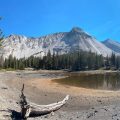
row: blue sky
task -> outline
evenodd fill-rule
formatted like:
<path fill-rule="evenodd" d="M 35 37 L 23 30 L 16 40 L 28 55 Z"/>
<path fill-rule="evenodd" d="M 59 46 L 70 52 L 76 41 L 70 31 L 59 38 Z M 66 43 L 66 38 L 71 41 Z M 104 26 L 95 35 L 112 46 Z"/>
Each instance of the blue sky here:
<path fill-rule="evenodd" d="M 120 8 L 120 0 L 0 0 L 0 14 L 3 18 L 3 19 L 0 23 L 0 28 L 2 28 L 6 36 L 12 34 L 21 34 L 23 35 L 37 37 L 52 33 L 66 31 L 70 31 L 72 27 L 76 26 L 82 28 L 87 32 L 91 34 L 97 38 L 99 40 L 104 40 L 108 38 L 110 38 L 119 41 L 120 39 L 120 14 L 119 16 Z"/>

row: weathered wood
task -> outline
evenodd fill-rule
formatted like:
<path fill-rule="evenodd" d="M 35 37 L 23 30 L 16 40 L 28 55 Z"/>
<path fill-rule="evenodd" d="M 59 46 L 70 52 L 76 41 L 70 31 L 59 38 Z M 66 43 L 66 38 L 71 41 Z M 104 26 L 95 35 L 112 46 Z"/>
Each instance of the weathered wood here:
<path fill-rule="evenodd" d="M 24 83 L 21 91 L 20 102 L 21 112 L 21 116 L 23 120 L 26 120 L 27 119 L 26 115 L 27 117 L 26 113 L 27 115 L 29 108 L 26 98 L 26 96 L 24 94 Z"/>
<path fill-rule="evenodd" d="M 55 103 L 47 105 L 38 105 L 34 103 L 30 103 L 31 112 L 30 112 L 29 116 L 39 116 L 51 113 L 52 112 L 59 110 L 65 103 L 66 105 L 67 100 L 69 99 L 69 95 L 67 95 L 62 101 Z"/>
<path fill-rule="evenodd" d="M 68 102 L 69 96 L 68 94 L 63 100 L 59 102 L 46 105 L 40 105 L 33 103 L 27 101 L 26 98 L 26 97 L 23 92 L 24 92 L 24 85 L 23 83 L 23 87 L 22 87 L 20 99 L 22 99 L 20 101 L 21 111 L 21 115 L 23 119 L 23 120 L 27 120 L 28 117 L 37 117 L 43 115 L 45 115 L 58 110 L 65 104 L 66 104 L 67 100 Z"/>

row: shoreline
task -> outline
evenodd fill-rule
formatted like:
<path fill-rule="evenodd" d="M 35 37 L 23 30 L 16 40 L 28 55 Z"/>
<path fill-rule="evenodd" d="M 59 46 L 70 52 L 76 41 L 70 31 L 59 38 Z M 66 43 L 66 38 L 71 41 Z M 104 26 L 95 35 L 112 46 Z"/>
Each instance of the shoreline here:
<path fill-rule="evenodd" d="M 70 99 L 66 105 L 52 116 L 45 118 L 43 116 L 42 120 L 56 120 L 56 119 L 61 120 L 68 120 L 73 117 L 73 113 L 77 120 L 77 115 L 78 117 L 79 115 L 78 120 L 83 120 L 82 117 L 86 118 L 85 120 L 87 120 L 87 116 L 87 114 L 94 110 L 91 108 L 97 109 L 98 112 L 100 108 L 104 108 L 105 106 L 109 107 L 113 105 L 114 107 L 116 106 L 120 106 L 119 101 L 120 103 L 120 91 L 97 90 L 91 89 L 82 88 L 64 85 L 61 85 L 52 81 L 54 79 L 58 79 L 64 76 L 62 75 L 67 73 L 62 71 L 57 71 L 58 74 L 54 73 L 56 71 L 18 71 L 10 72 L 0 72 L 1 79 L 0 80 L 7 88 L 8 89 L 0 89 L 0 93 L 6 97 L 2 97 L 8 99 L 8 101 L 6 101 L 7 106 L 14 108 L 19 110 L 17 104 L 15 104 L 15 100 L 17 102 L 19 99 L 20 92 L 23 82 L 25 85 L 25 94 L 28 99 L 32 102 L 34 102 L 38 104 L 48 104 L 56 102 L 63 99 L 68 93 L 70 95 Z M 0 83 L 0 88 L 3 87 L 2 83 L 1 85 Z M 1 98 L 0 100 L 0 106 L 1 104 Z M 61 119 L 60 116 L 64 116 Z M 113 111 L 112 107 L 110 109 Z M 37 120 L 36 118 L 32 120 Z M 96 120 L 92 118 L 93 117 L 90 117 L 94 120 Z M 39 117 L 38 120 L 41 120 Z M 15 99 L 12 101 L 10 100 Z M 90 74 L 92 73 L 91 71 Z M 11 101 L 10 103 L 8 102 Z"/>

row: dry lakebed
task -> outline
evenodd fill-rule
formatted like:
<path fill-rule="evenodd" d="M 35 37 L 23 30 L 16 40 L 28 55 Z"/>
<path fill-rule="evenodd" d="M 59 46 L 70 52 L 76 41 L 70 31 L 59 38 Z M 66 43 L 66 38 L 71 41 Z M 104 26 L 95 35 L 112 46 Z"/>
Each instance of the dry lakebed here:
<path fill-rule="evenodd" d="M 37 71 L 1 71 L 0 74 L 0 120 L 11 120 L 13 119 L 11 115 L 11 110 L 20 111 L 20 106 L 18 105 L 19 99 L 20 94 L 23 82 L 25 85 L 25 90 L 24 92 L 28 100 L 37 104 L 48 104 L 56 102 L 62 100 L 66 95 L 70 95 L 70 97 L 67 103 L 59 110 L 54 113 L 54 115 L 52 114 L 45 115 L 40 117 L 32 118 L 28 118 L 28 120 L 120 120 L 120 90 L 119 92 L 120 87 L 119 80 L 120 82 L 119 72 L 107 71 L 92 71 L 80 72 L 70 73 L 62 71 L 54 71 L 41 70 Z M 77 80 L 77 84 L 76 82 L 74 83 L 75 80 Z M 89 77 L 83 77 L 87 75 Z M 86 82 L 82 81 L 86 79 Z M 98 77 L 93 77 L 96 76 Z"/>

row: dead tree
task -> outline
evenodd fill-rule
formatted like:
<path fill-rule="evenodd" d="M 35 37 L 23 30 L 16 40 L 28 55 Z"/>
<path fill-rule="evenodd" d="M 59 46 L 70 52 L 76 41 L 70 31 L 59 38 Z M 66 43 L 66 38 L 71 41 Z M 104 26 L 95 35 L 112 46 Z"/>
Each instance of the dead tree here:
<path fill-rule="evenodd" d="M 21 116 L 23 120 L 27 120 L 27 116 L 28 118 L 27 114 L 29 109 L 29 106 L 27 102 L 26 97 L 24 94 L 24 83 L 21 91 L 20 102 L 21 112 Z"/>
<path fill-rule="evenodd" d="M 21 111 L 21 116 L 23 120 L 27 120 L 28 117 L 36 117 L 48 114 L 58 110 L 65 104 L 66 104 L 67 100 L 68 102 L 69 96 L 68 94 L 62 101 L 55 103 L 54 103 L 47 105 L 40 105 L 33 103 L 29 102 L 26 100 L 26 96 L 24 94 L 24 83 L 21 91 L 20 101 Z"/>

